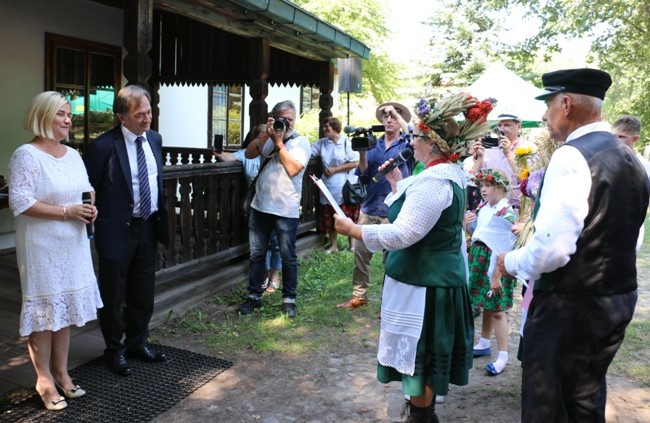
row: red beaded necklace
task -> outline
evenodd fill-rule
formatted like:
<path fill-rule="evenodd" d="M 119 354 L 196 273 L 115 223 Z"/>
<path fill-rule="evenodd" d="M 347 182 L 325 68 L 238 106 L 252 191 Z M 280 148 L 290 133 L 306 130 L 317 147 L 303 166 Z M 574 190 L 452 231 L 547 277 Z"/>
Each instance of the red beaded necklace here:
<path fill-rule="evenodd" d="M 442 157 L 444 158 L 437 159 L 430 162 L 425 166 L 425 169 L 427 169 L 438 164 L 446 163 L 450 163 L 452 161 L 447 157 Z"/>

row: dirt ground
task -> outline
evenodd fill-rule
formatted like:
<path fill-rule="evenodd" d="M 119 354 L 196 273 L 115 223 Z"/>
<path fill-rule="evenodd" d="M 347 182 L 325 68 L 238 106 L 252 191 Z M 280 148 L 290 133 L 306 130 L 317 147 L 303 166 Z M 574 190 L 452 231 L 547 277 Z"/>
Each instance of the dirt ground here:
<path fill-rule="evenodd" d="M 376 339 L 361 345 L 354 341 L 356 334 L 348 334 L 350 340 L 335 350 L 323 350 L 309 356 L 290 356 L 286 354 L 262 355 L 249 351 L 224 357 L 235 362 L 232 367 L 154 420 L 158 423 L 209 421 L 233 423 L 240 422 L 278 423 L 355 422 L 399 422 L 404 400 L 399 383 L 383 385 L 376 381 Z M 505 372 L 496 377 L 489 377 L 483 368 L 490 358 L 475 359 L 468 386 L 450 386 L 450 394 L 435 408 L 441 422 L 493 422 L 512 423 L 520 421 L 520 399 L 521 369 L 516 357 L 520 319 L 519 305 L 518 300 L 510 315 L 510 362 Z M 608 380 L 607 422 L 650 422 L 650 389 L 641 387 L 639 382 L 609 375 Z M 639 255 L 639 299 L 635 319 L 650 319 L 650 252 Z M 202 346 L 199 338 L 164 336 L 161 343 L 210 355 L 214 353 Z M 379 325 L 379 320 L 367 317 L 366 328 L 372 328 Z M 217 317 L 224 311 L 212 306 L 202 311 L 212 312 Z M 639 351 L 650 361 L 650 350 Z M 480 317 L 476 319 L 477 333 L 481 322 Z M 492 351 L 496 351 L 496 342 L 492 340 Z"/>

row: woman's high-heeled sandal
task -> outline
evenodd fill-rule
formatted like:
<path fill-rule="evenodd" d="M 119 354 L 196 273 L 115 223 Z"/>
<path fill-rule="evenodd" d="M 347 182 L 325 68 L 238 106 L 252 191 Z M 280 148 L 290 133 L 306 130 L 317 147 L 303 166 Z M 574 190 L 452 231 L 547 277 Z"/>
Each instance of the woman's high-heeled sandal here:
<path fill-rule="evenodd" d="M 85 395 L 86 391 L 78 385 L 74 385 L 74 386 L 71 390 L 66 391 L 59 382 L 55 380 L 55 384 L 57 388 L 61 390 L 66 398 L 70 399 L 74 399 L 79 398 Z"/>
<path fill-rule="evenodd" d="M 37 387 L 35 389 L 37 393 L 41 399 L 46 409 L 50 411 L 57 411 L 65 409 L 68 405 L 64 397 L 59 397 L 58 400 L 46 401 L 44 397 L 40 393 Z"/>

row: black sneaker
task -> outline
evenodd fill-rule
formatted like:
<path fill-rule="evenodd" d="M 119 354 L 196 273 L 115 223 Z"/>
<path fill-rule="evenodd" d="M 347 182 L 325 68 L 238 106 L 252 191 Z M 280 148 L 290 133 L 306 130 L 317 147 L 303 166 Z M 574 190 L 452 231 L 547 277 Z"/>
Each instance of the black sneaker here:
<path fill-rule="evenodd" d="M 282 306 L 282 313 L 286 315 L 290 318 L 294 318 L 296 315 L 296 307 L 294 303 L 283 303 Z"/>
<path fill-rule="evenodd" d="M 237 309 L 237 312 L 240 314 L 245 315 L 253 313 L 255 309 L 258 309 L 262 307 L 262 303 L 261 299 L 255 299 L 248 297 L 245 302 L 240 305 Z"/>

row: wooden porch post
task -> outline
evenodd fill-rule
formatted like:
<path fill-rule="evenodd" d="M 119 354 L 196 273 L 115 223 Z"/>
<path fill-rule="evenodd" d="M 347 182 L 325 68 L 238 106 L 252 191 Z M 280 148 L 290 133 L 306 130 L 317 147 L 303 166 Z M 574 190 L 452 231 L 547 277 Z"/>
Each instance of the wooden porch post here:
<path fill-rule="evenodd" d="M 159 112 L 158 108 L 159 98 L 157 92 L 159 86 L 153 87 L 150 81 L 153 67 L 149 53 L 152 47 L 153 33 L 153 0 L 124 0 L 123 29 L 123 43 L 127 53 L 123 63 L 123 73 L 127 80 L 127 84 L 133 84 L 137 83 L 147 86 L 152 96 L 152 128 L 157 130 Z"/>
<path fill-rule="evenodd" d="M 152 32 L 153 4 L 154 0 L 124 0 L 123 35 L 123 41 L 127 54 L 123 62 L 123 73 L 129 83 L 147 83 L 151 77 L 152 73 L 152 62 L 148 55 L 152 47 Z"/>
<path fill-rule="evenodd" d="M 265 123 L 267 119 L 268 106 L 265 100 L 268 94 L 268 82 L 265 80 L 268 78 L 270 66 L 270 43 L 268 39 L 260 38 L 256 38 L 250 40 L 250 86 L 251 101 L 249 105 L 249 109 L 250 125 L 252 129 L 257 124 Z"/>
<path fill-rule="evenodd" d="M 320 93 L 319 102 L 319 106 L 321 110 L 319 114 L 319 138 L 324 137 L 323 127 L 322 122 L 328 117 L 333 116 L 331 111 L 333 104 L 332 92 L 334 88 L 334 65 L 332 61 L 322 63 L 319 73 L 319 87 Z"/>

